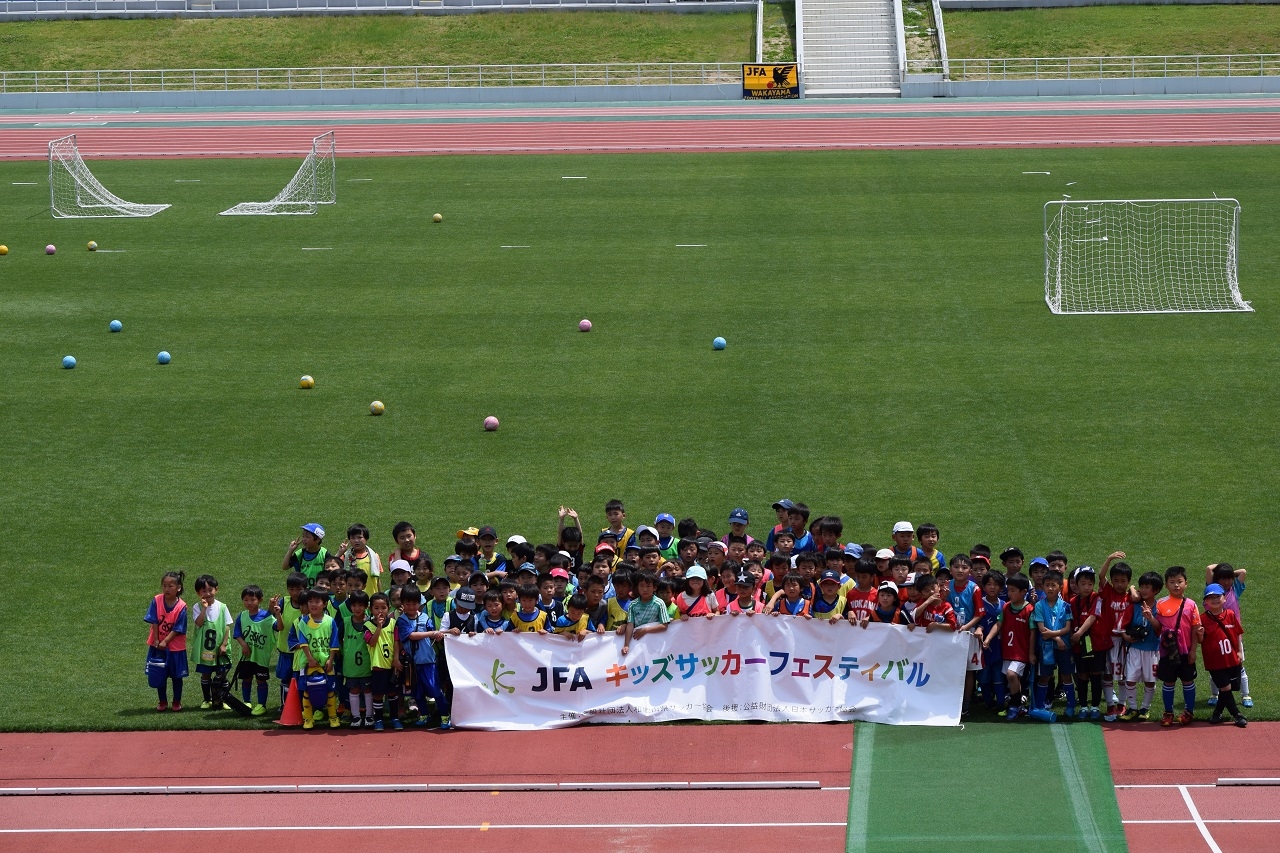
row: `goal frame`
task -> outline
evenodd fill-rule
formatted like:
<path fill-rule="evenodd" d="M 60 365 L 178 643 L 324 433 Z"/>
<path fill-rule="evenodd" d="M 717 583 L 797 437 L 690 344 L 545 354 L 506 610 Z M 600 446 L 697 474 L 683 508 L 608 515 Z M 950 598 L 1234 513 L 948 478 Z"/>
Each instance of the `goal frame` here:
<path fill-rule="evenodd" d="M 55 218 L 140 218 L 149 217 L 169 208 L 170 204 L 144 204 L 125 201 L 107 190 L 93 174 L 79 152 L 76 133 L 51 140 L 48 144 L 48 160 L 51 214 Z M 68 181 L 75 187 L 73 205 L 59 205 L 59 185 L 65 188 Z M 69 141 L 70 155 L 62 153 Z M 59 181 L 59 170 L 66 172 Z M 86 197 L 91 203 L 83 202 Z"/>
<path fill-rule="evenodd" d="M 1142 313 L 1146 314 L 1248 312 L 1255 310 L 1240 294 L 1238 282 L 1239 228 L 1241 205 L 1237 199 L 1228 197 L 1205 198 L 1089 199 L 1062 199 L 1046 202 L 1043 207 L 1043 225 L 1045 276 L 1045 302 L 1054 314 L 1099 314 Z M 1223 280 L 1232 304 L 1219 307 L 1120 308 L 1106 309 L 1076 309 L 1063 307 L 1062 272 L 1063 218 L 1060 214 L 1064 208 L 1094 205 L 1119 205 L 1123 204 L 1215 204 L 1230 206 L 1232 214 L 1225 255 L 1226 268 L 1223 272 Z M 1055 222 L 1058 226 L 1057 235 L 1050 232 Z"/>
<path fill-rule="evenodd" d="M 336 136 L 333 130 L 312 138 L 311 150 L 288 183 L 273 199 L 265 202 L 242 202 L 218 213 L 223 216 L 255 215 L 262 216 L 285 215 L 313 215 L 319 205 L 336 204 Z M 303 196 L 296 196 L 300 190 Z"/>

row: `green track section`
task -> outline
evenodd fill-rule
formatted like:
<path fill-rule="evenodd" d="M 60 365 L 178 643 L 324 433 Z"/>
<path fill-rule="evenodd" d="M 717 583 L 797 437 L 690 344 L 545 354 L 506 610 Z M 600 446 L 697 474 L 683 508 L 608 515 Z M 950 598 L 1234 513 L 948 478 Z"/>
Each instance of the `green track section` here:
<path fill-rule="evenodd" d="M 943 845 L 948 851 L 1019 852 L 1051 849 L 1058 853 L 1120 853 L 1127 848 L 1101 728 L 1095 725 L 972 723 L 960 728 L 894 727 L 863 723 L 856 726 L 846 853 L 914 853 Z"/>

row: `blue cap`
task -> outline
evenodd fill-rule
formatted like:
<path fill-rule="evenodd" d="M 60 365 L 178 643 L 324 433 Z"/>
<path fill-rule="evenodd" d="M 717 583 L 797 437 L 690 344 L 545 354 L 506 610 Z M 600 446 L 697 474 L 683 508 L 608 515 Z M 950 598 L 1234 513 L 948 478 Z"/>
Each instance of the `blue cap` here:
<path fill-rule="evenodd" d="M 782 508 L 788 510 L 795 509 L 795 504 L 789 499 L 783 498 L 773 503 L 771 508 L 775 509 Z"/>
<path fill-rule="evenodd" d="M 1031 566 L 1041 565 L 1042 566 L 1048 567 L 1048 562 L 1045 558 L 1041 556 L 1037 556 L 1031 560 L 1030 565 Z"/>
<path fill-rule="evenodd" d="M 701 566 L 696 564 L 685 572 L 684 576 L 686 579 L 699 578 L 705 581 L 707 580 L 706 570 Z"/>
<path fill-rule="evenodd" d="M 325 530 L 319 523 L 309 523 L 301 526 L 301 529 L 312 534 L 318 538 L 323 539 L 325 535 Z"/>
<path fill-rule="evenodd" d="M 826 569 L 819 575 L 819 583 L 829 581 L 833 581 L 840 584 L 840 573 L 832 569 Z"/>
<path fill-rule="evenodd" d="M 655 520 L 654 525 L 665 521 L 673 525 L 677 524 L 674 518 L 670 513 L 660 513 Z"/>
<path fill-rule="evenodd" d="M 729 515 L 728 522 L 731 524 L 736 523 L 747 524 L 749 521 L 749 517 L 747 511 L 742 508 L 734 508 Z"/>
<path fill-rule="evenodd" d="M 1206 587 L 1204 594 L 1206 598 L 1212 595 L 1225 595 L 1225 590 L 1220 584 L 1211 584 Z"/>
<path fill-rule="evenodd" d="M 854 543 L 847 543 L 844 549 L 845 556 L 850 556 L 856 559 L 860 559 L 863 555 L 863 550 L 860 544 Z"/>

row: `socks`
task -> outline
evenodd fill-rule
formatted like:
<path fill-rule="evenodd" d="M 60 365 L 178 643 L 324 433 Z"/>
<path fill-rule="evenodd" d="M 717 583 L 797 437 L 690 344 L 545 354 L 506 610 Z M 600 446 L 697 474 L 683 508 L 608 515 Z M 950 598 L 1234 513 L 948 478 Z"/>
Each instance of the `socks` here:
<path fill-rule="evenodd" d="M 1221 716 L 1221 712 L 1225 712 L 1229 717 L 1234 718 L 1240 716 L 1240 710 L 1235 700 L 1233 691 L 1228 691 L 1219 693 L 1218 705 L 1214 712 L 1214 717 L 1217 718 Z"/>
<path fill-rule="evenodd" d="M 1190 712 L 1194 712 L 1196 697 L 1196 686 L 1194 682 L 1188 683 L 1184 682 L 1182 687 L 1183 699 L 1186 711 Z"/>
<path fill-rule="evenodd" d="M 1162 685 L 1162 694 L 1164 709 L 1166 713 L 1172 713 L 1174 708 L 1175 694 L 1175 685 L 1171 683 Z"/>
<path fill-rule="evenodd" d="M 248 704 L 250 700 L 251 686 L 251 680 L 247 678 L 241 680 L 241 698 L 244 703 Z M 261 684 L 258 692 L 261 693 Z M 258 704 L 264 704 L 261 700 Z"/>
<path fill-rule="evenodd" d="M 1034 707 L 1039 708 L 1043 708 L 1047 707 L 1048 701 L 1049 685 L 1045 684 L 1037 684 L 1034 691 Z"/>
<path fill-rule="evenodd" d="M 366 719 L 375 719 L 375 706 L 372 693 L 367 692 L 363 694 L 364 698 L 365 715 Z M 380 713 L 380 708 L 378 710 Z"/>
<path fill-rule="evenodd" d="M 257 681 L 257 704 L 265 706 L 268 700 L 269 682 L 265 677 Z"/>
<path fill-rule="evenodd" d="M 1242 667 L 1240 679 L 1241 681 L 1241 694 L 1246 697 L 1250 695 L 1248 676 Z"/>
<path fill-rule="evenodd" d="M 167 681 L 165 685 L 158 688 L 157 687 L 158 699 L 159 704 L 167 704 L 168 699 L 167 688 Z"/>
<path fill-rule="evenodd" d="M 212 699 L 210 673 L 203 673 L 200 682 L 203 700 L 210 703 Z"/>
<path fill-rule="evenodd" d="M 376 720 L 381 720 L 383 716 L 384 703 L 381 698 L 373 698 L 371 694 L 372 712 L 372 717 Z"/>
<path fill-rule="evenodd" d="M 1100 673 L 1090 675 L 1089 680 L 1092 692 L 1093 701 L 1089 703 L 1091 707 L 1100 707 L 1104 705 L 1103 681 Z"/>
<path fill-rule="evenodd" d="M 326 709 L 329 719 L 336 719 L 338 716 L 338 701 L 335 693 L 329 693 L 326 703 Z"/>
<path fill-rule="evenodd" d="M 1136 706 L 1136 699 L 1137 683 L 1131 684 L 1125 683 L 1123 690 L 1122 704 L 1131 709 Z M 1148 691 L 1148 698 L 1150 695 L 1150 691 Z"/>
<path fill-rule="evenodd" d="M 1121 700 L 1117 690 L 1116 690 L 1114 681 L 1110 679 L 1104 679 L 1103 684 L 1105 696 L 1108 704 L 1113 705 L 1121 704 Z"/>
<path fill-rule="evenodd" d="M 1144 684 L 1144 699 L 1141 708 L 1143 710 L 1148 710 L 1153 702 L 1155 690 L 1155 682 Z"/>
<path fill-rule="evenodd" d="M 401 697 L 394 693 L 387 696 L 386 700 L 390 717 L 393 721 L 401 718 Z"/>
<path fill-rule="evenodd" d="M 1062 685 L 1065 692 L 1067 706 L 1070 708 L 1076 706 L 1077 702 L 1077 698 L 1075 684 L 1069 681 Z"/>
<path fill-rule="evenodd" d="M 171 679 L 173 684 L 173 702 L 176 704 L 180 704 L 182 700 L 183 684 L 183 680 L 174 678 L 176 679 Z"/>

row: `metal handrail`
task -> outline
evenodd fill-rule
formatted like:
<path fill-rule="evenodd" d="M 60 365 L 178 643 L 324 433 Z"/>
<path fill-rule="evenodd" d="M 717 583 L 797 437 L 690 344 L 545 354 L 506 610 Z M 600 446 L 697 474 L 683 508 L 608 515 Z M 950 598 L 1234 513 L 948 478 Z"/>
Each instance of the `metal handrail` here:
<path fill-rule="evenodd" d="M 124 92 L 238 90 L 332 90 L 422 88 L 477 88 L 523 86 L 569 86 L 602 85 L 610 86 L 715 84 L 741 82 L 741 63 L 629 63 L 510 65 L 199 69 L 97 70 L 68 71 L 0 71 L 0 94 L 66 92 Z"/>
<path fill-rule="evenodd" d="M 1081 57 L 949 58 L 950 79 L 957 81 L 1089 79 L 1121 79 L 1175 77 L 1245 77 L 1280 76 L 1280 54 L 1231 54 L 1227 55 L 1192 55 Z M 936 73 L 938 66 L 937 60 L 908 60 L 907 73 Z"/>

